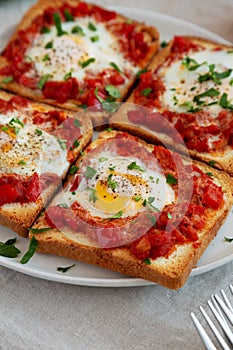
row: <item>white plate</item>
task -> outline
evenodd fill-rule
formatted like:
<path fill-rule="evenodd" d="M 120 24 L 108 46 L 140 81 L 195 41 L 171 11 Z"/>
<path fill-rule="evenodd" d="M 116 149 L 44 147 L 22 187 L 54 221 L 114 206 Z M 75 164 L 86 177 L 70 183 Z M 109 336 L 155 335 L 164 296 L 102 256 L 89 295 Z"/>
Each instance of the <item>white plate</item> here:
<path fill-rule="evenodd" d="M 0 264 L 8 268 L 36 277 L 70 284 L 94 286 L 115 287 L 123 287 L 149 285 L 153 283 L 137 278 L 132 278 L 97 267 L 85 264 L 80 262 L 76 262 L 74 267 L 64 274 L 56 270 L 59 265 L 65 267 L 74 263 L 74 261 L 69 259 L 53 256 L 39 254 L 35 254 L 28 264 L 23 265 L 19 262 L 22 255 L 27 249 L 28 245 L 28 240 L 20 237 L 17 240 L 17 246 L 22 252 L 21 256 L 15 259 L 11 259 L 0 257 Z M 223 43 L 228 43 L 227 41 L 209 31 L 187 22 L 165 15 L 151 12 L 140 9 L 125 8 L 121 7 L 113 8 L 125 15 L 145 22 L 158 28 L 161 34 L 161 40 L 168 40 L 174 35 L 181 35 L 183 34 L 200 36 Z M 226 221 L 220 230 L 217 236 L 211 243 L 198 263 L 197 267 L 193 269 L 191 276 L 193 276 L 209 271 L 230 261 L 233 259 L 233 243 L 228 243 L 224 240 L 224 236 L 232 237 L 233 215 L 232 210 Z M 17 236 L 14 232 L 0 225 L 0 242 Z M 0 36 L 0 46 L 3 48 L 14 28 L 7 28 Z"/>

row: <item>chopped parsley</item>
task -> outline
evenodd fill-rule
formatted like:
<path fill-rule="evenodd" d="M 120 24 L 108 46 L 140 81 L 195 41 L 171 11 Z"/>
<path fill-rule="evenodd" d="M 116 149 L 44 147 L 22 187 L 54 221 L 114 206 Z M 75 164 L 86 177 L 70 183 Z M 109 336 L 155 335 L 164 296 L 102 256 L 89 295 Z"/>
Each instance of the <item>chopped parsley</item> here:
<path fill-rule="evenodd" d="M 225 241 L 231 243 L 229 242 L 233 242 L 233 238 L 229 238 L 225 236 L 224 235 L 224 239 Z"/>
<path fill-rule="evenodd" d="M 233 87 L 233 79 L 231 79 L 229 83 L 231 87 L 232 85 Z"/>
<path fill-rule="evenodd" d="M 67 22 L 70 21 L 74 21 L 74 17 L 73 16 L 68 9 L 65 9 L 64 11 L 64 15 Z"/>
<path fill-rule="evenodd" d="M 14 123 L 19 124 L 23 129 L 24 127 L 24 123 L 22 122 L 17 118 L 12 118 L 9 123 L 10 126 L 13 126 Z"/>
<path fill-rule="evenodd" d="M 72 77 L 72 72 L 73 74 L 74 70 L 72 67 L 69 72 L 65 74 L 63 79 L 65 80 L 63 81 L 66 81 L 70 78 Z"/>
<path fill-rule="evenodd" d="M 71 31 L 71 33 L 76 34 L 76 33 L 82 35 L 80 36 L 85 36 L 85 34 L 83 30 L 80 26 L 76 25 L 78 26 L 74 26 Z"/>
<path fill-rule="evenodd" d="M 138 170 L 142 172 L 145 172 L 145 168 L 144 170 L 141 166 L 137 165 L 136 161 L 135 161 L 131 163 L 127 166 L 127 169 L 132 170 Z"/>
<path fill-rule="evenodd" d="M 88 25 L 88 29 L 92 31 L 97 31 L 97 29 L 93 23 L 91 22 L 89 22 Z"/>
<path fill-rule="evenodd" d="M 172 215 L 169 211 L 167 214 L 167 217 L 170 219 L 172 219 Z"/>
<path fill-rule="evenodd" d="M 197 105 L 200 105 L 206 103 L 201 99 L 204 97 L 215 97 L 219 96 L 220 92 L 217 90 L 213 88 L 212 88 L 208 90 L 203 93 L 199 94 L 195 96 L 194 95 L 193 102 L 197 103 Z"/>
<path fill-rule="evenodd" d="M 142 197 L 140 196 L 136 196 L 132 199 L 134 199 L 134 201 L 139 202 L 140 201 Z"/>
<path fill-rule="evenodd" d="M 222 108 L 233 110 L 233 104 L 232 102 L 231 104 L 232 100 L 228 100 L 228 95 L 225 93 L 223 93 L 220 99 L 219 104 Z"/>
<path fill-rule="evenodd" d="M 108 160 L 109 159 L 105 157 L 101 157 L 100 159 L 99 157 L 99 162 L 104 162 Z"/>
<path fill-rule="evenodd" d="M 143 263 L 144 263 L 148 265 L 151 265 L 151 260 L 148 258 L 147 258 L 143 260 L 142 259 Z"/>
<path fill-rule="evenodd" d="M 65 151 L 66 149 L 66 143 L 67 141 L 66 140 L 58 139 L 57 140 L 58 142 L 61 148 L 61 149 Z"/>
<path fill-rule="evenodd" d="M 221 85 L 221 80 L 230 76 L 232 71 L 232 69 L 229 69 L 223 72 L 217 72 L 213 69 L 215 69 L 215 64 L 211 64 L 210 66 L 209 64 L 209 72 L 205 73 L 207 74 L 199 75 L 198 80 L 201 83 L 205 81 L 212 80 L 217 84 Z"/>
<path fill-rule="evenodd" d="M 57 271 L 64 273 L 65 273 L 70 269 L 76 265 L 74 264 L 71 265 L 67 267 L 57 267 Z"/>
<path fill-rule="evenodd" d="M 114 171 L 116 167 L 117 166 L 111 166 L 108 168 L 110 171 Z"/>
<path fill-rule="evenodd" d="M 140 79 L 141 74 L 148 72 L 147 71 L 147 69 L 145 68 L 140 70 L 139 70 L 136 75 L 137 79 Z"/>
<path fill-rule="evenodd" d="M 59 14 L 60 13 L 54 13 L 53 16 L 54 21 L 57 32 L 57 36 L 61 36 L 65 34 L 67 34 L 67 32 L 63 31 L 61 23 L 61 18 Z"/>
<path fill-rule="evenodd" d="M 215 165 L 216 163 L 216 161 L 212 160 L 211 161 L 210 159 L 209 164 L 211 167 Z"/>
<path fill-rule="evenodd" d="M 89 166 L 86 166 L 86 171 L 84 172 L 84 176 L 89 179 L 91 179 L 96 175 L 97 171 L 93 168 Z"/>
<path fill-rule="evenodd" d="M 91 192 L 89 196 L 89 200 L 90 202 L 93 201 L 95 203 L 98 198 L 96 195 L 97 191 L 95 189 L 88 187 L 85 189 Z"/>
<path fill-rule="evenodd" d="M 121 217 L 123 213 L 122 209 L 121 211 L 120 211 L 114 215 L 108 218 L 109 219 L 117 219 Z"/>
<path fill-rule="evenodd" d="M 140 94 L 146 97 L 148 97 L 152 91 L 152 88 L 148 87 L 146 88 L 143 90 L 142 90 Z"/>
<path fill-rule="evenodd" d="M 24 255 L 21 260 L 20 259 L 21 264 L 25 264 L 29 261 L 36 251 L 37 245 L 38 247 L 38 242 L 36 238 L 34 237 L 36 236 L 33 236 L 30 242 L 28 250 Z"/>
<path fill-rule="evenodd" d="M 45 54 L 45 55 L 42 60 L 43 62 L 51 60 L 50 59 L 50 58 L 48 54 Z"/>
<path fill-rule="evenodd" d="M 96 35 L 90 38 L 92 42 L 95 42 L 99 41 L 99 35 Z"/>
<path fill-rule="evenodd" d="M 206 172 L 206 173 L 209 177 L 213 177 L 213 176 L 212 172 Z"/>
<path fill-rule="evenodd" d="M 109 187 L 112 187 L 110 188 L 114 190 L 115 188 L 116 190 L 117 185 L 117 184 L 118 183 L 113 180 L 112 179 L 113 174 L 109 174 L 108 178 L 107 179 L 107 183 Z"/>
<path fill-rule="evenodd" d="M 51 32 L 51 29 L 50 28 L 45 26 L 46 27 L 42 27 L 41 32 L 41 34 L 47 34 Z"/>
<path fill-rule="evenodd" d="M 94 91 L 94 94 L 98 100 L 102 105 L 102 106 L 106 111 L 111 112 L 115 112 L 117 109 L 117 104 L 113 102 L 116 101 L 114 100 L 116 99 L 110 96 L 105 99 L 107 100 L 104 100 L 100 95 L 99 97 L 98 91 L 98 87 L 96 87 Z"/>
<path fill-rule="evenodd" d="M 18 164 L 21 165 L 26 165 L 28 163 L 23 160 L 19 160 Z"/>
<path fill-rule="evenodd" d="M 29 231 L 33 233 L 33 234 L 42 233 L 52 229 L 51 227 L 44 227 L 39 229 L 35 228 L 29 228 Z"/>
<path fill-rule="evenodd" d="M 148 214 L 148 218 L 149 218 L 153 225 L 154 227 L 156 224 L 156 220 L 154 216 Z"/>
<path fill-rule="evenodd" d="M 0 242 L 0 256 L 3 256 L 9 258 L 14 258 L 18 256 L 21 252 L 18 248 L 17 249 L 15 245 L 16 241 L 16 238 L 12 239 L 10 239 L 5 242 L 6 243 Z"/>
<path fill-rule="evenodd" d="M 170 184 L 171 185 L 177 184 L 178 182 L 178 180 L 171 174 L 167 174 L 166 179 L 166 183 Z"/>
<path fill-rule="evenodd" d="M 46 74 L 42 76 L 39 80 L 38 85 L 37 85 L 40 90 L 42 90 L 45 84 L 49 79 L 50 78 L 50 74 Z"/>
<path fill-rule="evenodd" d="M 233 54 L 233 50 L 228 50 L 227 53 L 229 54 Z"/>
<path fill-rule="evenodd" d="M 122 72 L 119 67 L 118 67 L 116 63 L 112 62 L 110 62 L 110 64 L 114 69 L 120 73 L 122 73 Z"/>
<path fill-rule="evenodd" d="M 53 41 L 48 42 L 45 46 L 45 49 L 48 49 L 53 48 Z"/>
<path fill-rule="evenodd" d="M 179 105 L 181 107 L 187 108 L 187 112 L 197 112 L 201 110 L 201 108 L 199 107 L 195 108 L 190 101 L 187 101 Z"/>
<path fill-rule="evenodd" d="M 75 165 L 73 165 L 70 167 L 69 174 L 74 175 L 79 169 L 79 167 Z"/>
<path fill-rule="evenodd" d="M 112 85 L 107 85 L 105 88 L 105 89 L 108 93 L 111 96 L 115 98 L 116 98 L 116 99 L 121 97 L 121 93 L 119 89 Z"/>
<path fill-rule="evenodd" d="M 65 203 L 61 203 L 57 205 L 62 208 L 68 209 L 68 205 Z"/>
<path fill-rule="evenodd" d="M 95 58 L 91 58 L 87 59 L 88 60 L 81 62 L 83 61 L 79 61 L 78 64 L 83 68 L 87 67 L 89 64 L 90 66 L 90 64 L 95 62 Z"/>
<path fill-rule="evenodd" d="M 82 125 L 78 119 L 75 119 L 74 121 L 74 125 L 78 128 L 80 128 Z"/>
<path fill-rule="evenodd" d="M 164 41 L 162 41 L 160 45 L 161 48 L 165 48 L 168 44 L 168 42 Z"/>
<path fill-rule="evenodd" d="M 6 84 L 11 82 L 14 81 L 14 77 L 12 76 L 8 76 L 4 78 L 1 80 L 1 83 Z"/>
<path fill-rule="evenodd" d="M 187 56 L 186 56 L 184 60 L 182 61 L 182 65 L 183 65 L 190 71 L 196 70 L 196 69 L 205 64 L 207 64 L 207 62 L 205 61 L 201 63 L 199 63 L 195 60 Z"/>

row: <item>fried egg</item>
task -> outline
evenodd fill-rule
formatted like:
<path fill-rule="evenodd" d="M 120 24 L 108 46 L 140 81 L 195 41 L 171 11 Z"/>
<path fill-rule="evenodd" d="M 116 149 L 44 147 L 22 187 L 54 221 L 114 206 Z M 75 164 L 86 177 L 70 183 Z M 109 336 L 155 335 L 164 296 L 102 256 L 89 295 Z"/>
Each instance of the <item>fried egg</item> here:
<path fill-rule="evenodd" d="M 78 188 L 75 192 L 71 192 L 72 185 L 69 185 L 63 194 L 66 202 L 70 205 L 76 201 L 80 203 L 84 209 L 88 211 L 92 217 L 109 218 L 115 218 L 120 217 L 122 218 L 131 217 L 145 210 L 159 211 L 167 204 L 172 203 L 175 199 L 174 191 L 166 182 L 165 176 L 153 166 L 149 167 L 140 159 L 136 157 L 122 157 L 109 151 L 104 151 L 99 154 L 98 158 L 94 157 L 90 159 L 90 163 L 82 169 L 84 176 L 83 176 Z M 58 202 L 63 199 L 59 198 Z"/>
<path fill-rule="evenodd" d="M 45 34 L 37 34 L 32 44 L 25 53 L 25 58 L 35 63 L 34 64 L 36 75 L 42 76 L 48 74 L 50 75 L 50 80 L 57 81 L 63 81 L 66 74 L 69 73 L 79 81 L 83 80 L 87 70 L 92 71 L 96 74 L 107 68 L 111 68 L 110 62 L 114 62 L 123 73 L 126 70 L 132 73 L 136 73 L 138 69 L 130 62 L 124 58 L 117 41 L 106 28 L 104 24 L 96 21 L 94 18 L 88 16 L 69 22 L 62 22 L 62 30 L 67 33 L 58 37 L 56 27 L 52 26 L 50 32 Z M 92 58 L 96 60 L 82 69 L 82 64 Z M 75 26 L 80 29 L 77 33 L 73 33 Z M 90 29 L 90 23 L 94 26 L 95 31 Z M 45 47 L 52 46 L 48 48 Z"/>
<path fill-rule="evenodd" d="M 67 150 L 62 147 L 57 139 L 53 135 L 41 130 L 38 134 L 38 126 L 31 124 L 27 124 L 24 122 L 26 117 L 23 112 L 14 111 L 6 114 L 0 114 L 0 172 L 7 173 L 16 173 L 16 174 L 29 176 L 36 172 L 40 174 L 49 172 L 52 173 L 56 172 L 57 175 L 63 177 L 68 169 L 69 163 L 67 160 Z"/>
<path fill-rule="evenodd" d="M 204 93 L 210 89 L 214 89 L 219 91 L 219 96 L 209 97 L 203 97 L 202 99 L 205 103 L 205 110 L 211 113 L 212 117 L 217 117 L 222 108 L 218 103 L 216 103 L 224 92 L 228 95 L 228 100 L 233 100 L 233 91 L 231 83 L 233 76 L 233 59 L 232 54 L 222 50 L 216 51 L 206 49 L 202 51 L 191 53 L 187 55 L 190 59 L 195 60 L 200 66 L 193 70 L 188 70 L 186 66 L 182 63 L 184 59 L 180 59 L 173 62 L 171 65 L 162 67 L 159 71 L 159 75 L 161 76 L 167 89 L 161 97 L 161 101 L 164 108 L 168 109 L 175 112 L 185 112 L 189 109 L 191 105 L 195 108 L 199 106 L 193 102 L 193 98 L 197 95 Z M 215 64 L 214 71 L 221 73 L 231 69 L 232 69 L 231 75 L 221 80 L 219 84 L 210 79 L 200 83 L 198 79 L 200 75 L 206 75 L 209 71 L 209 66 Z"/>

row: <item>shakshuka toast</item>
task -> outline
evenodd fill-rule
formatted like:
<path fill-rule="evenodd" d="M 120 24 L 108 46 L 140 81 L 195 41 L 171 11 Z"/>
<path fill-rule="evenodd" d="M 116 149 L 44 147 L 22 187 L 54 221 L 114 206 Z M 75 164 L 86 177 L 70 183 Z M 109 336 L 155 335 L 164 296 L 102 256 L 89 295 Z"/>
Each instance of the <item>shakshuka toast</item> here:
<path fill-rule="evenodd" d="M 0 224 L 8 227 L 12 229 L 22 236 L 26 236 L 29 228 L 43 208 L 49 201 L 65 177 L 71 165 L 75 161 L 78 156 L 80 151 L 90 142 L 92 135 L 92 124 L 90 118 L 86 115 L 57 108 L 37 102 L 32 102 L 19 96 L 0 91 Z"/>
<path fill-rule="evenodd" d="M 177 150 L 188 151 L 191 156 L 233 174 L 233 47 L 211 42 L 200 38 L 190 37 L 174 37 L 171 41 L 153 60 L 147 70 L 140 73 L 139 83 L 127 101 L 130 105 L 125 104 L 111 119 L 111 123 L 114 127 L 124 130 L 133 132 L 151 142 L 165 141 Z M 187 149 L 180 147 L 179 136 L 184 142 Z M 142 105 L 147 111 L 141 109 Z M 177 133 L 173 134 L 175 129 Z"/>
<path fill-rule="evenodd" d="M 93 4 L 75 0 L 39 0 L 24 16 L 17 29 L 2 53 L 0 60 L 0 79 L 2 87 L 30 98 L 61 106 L 65 108 L 77 110 L 88 107 L 93 107 L 92 119 L 96 127 L 106 123 L 111 107 L 110 102 L 126 100 L 132 86 L 136 79 L 137 72 L 147 66 L 159 47 L 159 35 L 157 29 L 122 16 L 114 11 L 108 10 Z"/>
<path fill-rule="evenodd" d="M 163 147 L 149 144 L 125 132 L 105 131 L 87 147 L 76 163 L 76 173 L 70 176 L 65 186 L 54 198 L 43 215 L 38 218 L 30 231 L 29 237 L 38 241 L 38 252 L 58 255 L 75 259 L 129 275 L 143 278 L 173 289 L 180 288 L 186 281 L 192 269 L 215 235 L 228 214 L 232 204 L 232 180 L 228 174 L 211 168 L 205 164 L 184 157 Z"/>

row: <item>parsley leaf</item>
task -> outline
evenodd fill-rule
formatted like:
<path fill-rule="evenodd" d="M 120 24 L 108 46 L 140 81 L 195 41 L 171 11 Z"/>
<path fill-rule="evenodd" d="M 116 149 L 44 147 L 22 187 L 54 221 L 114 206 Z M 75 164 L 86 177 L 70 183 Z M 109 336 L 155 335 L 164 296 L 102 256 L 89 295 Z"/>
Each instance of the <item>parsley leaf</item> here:
<path fill-rule="evenodd" d="M 6 84 L 11 82 L 14 81 L 14 77 L 12 76 L 8 76 L 4 78 L 1 80 L 1 83 Z"/>
<path fill-rule="evenodd" d="M 74 26 L 71 31 L 71 33 L 76 34 L 76 33 L 82 35 L 80 36 L 85 36 L 85 34 L 83 30 L 80 26 L 76 25 L 78 26 Z"/>
<path fill-rule="evenodd" d="M 229 242 L 233 242 L 233 238 L 229 238 L 225 236 L 224 235 L 224 239 L 225 241 L 231 243 Z"/>
<path fill-rule="evenodd" d="M 204 103 L 203 99 L 202 101 L 201 99 L 204 97 L 215 97 L 219 96 L 220 92 L 217 90 L 213 88 L 212 88 L 208 90 L 203 93 L 199 94 L 195 96 L 194 95 L 193 102 L 195 102 L 199 105 Z"/>
<path fill-rule="evenodd" d="M 64 31 L 63 32 L 61 22 L 61 18 L 59 14 L 60 13 L 54 13 L 53 16 L 54 21 L 56 29 L 57 29 L 57 36 L 61 36 L 63 35 L 68 33 Z"/>
<path fill-rule="evenodd" d="M 84 176 L 89 179 L 92 179 L 97 172 L 95 169 L 89 166 L 86 166 L 86 171 L 84 172 Z"/>
<path fill-rule="evenodd" d="M 178 180 L 171 174 L 167 174 L 166 179 L 166 183 L 173 185 L 173 184 L 177 184 L 178 182 Z"/>
<path fill-rule="evenodd" d="M 117 219 L 121 217 L 123 213 L 122 209 L 121 211 L 120 211 L 114 215 L 108 218 L 109 219 Z"/>
<path fill-rule="evenodd" d="M 90 193 L 89 197 L 89 201 L 93 201 L 95 203 L 98 198 L 96 195 L 97 192 L 98 191 L 92 188 L 88 187 L 85 189 L 92 192 Z"/>
<path fill-rule="evenodd" d="M 99 35 L 96 35 L 90 38 L 92 42 L 95 42 L 99 41 Z"/>
<path fill-rule="evenodd" d="M 140 79 L 141 75 L 142 74 L 147 72 L 147 69 L 145 68 L 140 70 L 139 70 L 136 75 L 137 79 Z"/>
<path fill-rule="evenodd" d="M 0 242 L 0 256 L 2 256 L 10 258 L 14 258 L 18 256 L 21 252 L 18 248 L 15 247 L 16 239 L 17 238 L 11 239 L 10 239 L 5 242 L 6 243 Z"/>
<path fill-rule="evenodd" d="M 47 34 L 51 32 L 51 29 L 48 27 L 42 27 L 41 32 L 41 34 Z"/>
<path fill-rule="evenodd" d="M 21 264 L 25 264 L 29 261 L 36 251 L 37 245 L 38 247 L 38 242 L 36 238 L 34 237 L 36 236 L 33 236 L 30 242 L 28 250 L 24 255 L 21 260 L 20 259 Z"/>
<path fill-rule="evenodd" d="M 114 69 L 120 73 L 122 73 L 122 72 L 118 66 L 117 67 L 116 63 L 112 62 L 110 62 L 110 64 Z"/>
<path fill-rule="evenodd" d="M 50 74 L 46 74 L 44 75 L 39 79 L 38 86 L 39 89 L 42 90 L 45 84 L 48 80 L 50 78 Z"/>
<path fill-rule="evenodd" d="M 142 172 L 145 172 L 145 169 L 144 169 L 140 166 L 136 164 L 136 161 L 135 161 L 131 163 L 127 166 L 127 169 L 132 170 L 138 170 Z"/>
<path fill-rule="evenodd" d="M 146 88 L 143 90 L 142 90 L 140 94 L 146 97 L 148 97 L 152 91 L 152 88 L 148 87 Z"/>
<path fill-rule="evenodd" d="M 119 89 L 112 85 L 107 85 L 105 88 L 105 89 L 108 93 L 111 96 L 115 98 L 119 98 L 121 97 L 121 93 Z"/>
<path fill-rule="evenodd" d="M 53 41 L 49 41 L 51 42 L 48 42 L 45 46 L 46 50 L 47 49 L 53 48 Z"/>
<path fill-rule="evenodd" d="M 225 93 L 223 93 L 220 99 L 219 104 L 222 108 L 233 110 L 233 103 L 230 102 L 233 100 L 228 100 L 228 95 Z"/>
<path fill-rule="evenodd" d="M 44 227 L 39 229 L 35 228 L 29 228 L 29 231 L 35 234 L 40 233 L 42 233 L 52 229 L 51 227 Z"/>
<path fill-rule="evenodd" d="M 196 69 L 205 64 L 207 64 L 207 62 L 205 61 L 201 63 L 199 63 L 195 60 L 187 56 L 186 56 L 184 60 L 182 61 L 182 65 L 186 66 L 186 68 L 190 71 L 196 70 Z"/>
<path fill-rule="evenodd" d="M 97 29 L 93 23 L 91 22 L 89 22 L 88 25 L 88 29 L 92 31 L 97 31 Z"/>
<path fill-rule="evenodd" d="M 77 63 L 83 68 L 84 68 L 91 64 L 92 63 L 96 62 L 95 61 L 95 58 L 90 58 L 85 61 L 84 62 L 80 61 Z"/>
<path fill-rule="evenodd" d="M 117 185 L 117 184 L 118 183 L 113 180 L 112 179 L 113 174 L 110 174 L 107 179 L 107 183 L 109 187 L 110 186 L 112 190 L 116 189 Z"/>
<path fill-rule="evenodd" d="M 65 273 L 70 269 L 76 265 L 74 264 L 71 265 L 67 267 L 57 267 L 57 271 L 64 273 Z"/>
<path fill-rule="evenodd" d="M 142 260 L 145 264 L 150 265 L 151 265 L 151 260 L 149 258 L 145 258 L 147 259 Z"/>
<path fill-rule="evenodd" d="M 73 175 L 78 171 L 79 167 L 75 165 L 72 165 L 69 171 L 69 174 Z"/>
<path fill-rule="evenodd" d="M 74 17 L 73 16 L 68 9 L 65 9 L 64 11 L 64 15 L 67 22 L 70 21 L 74 21 Z"/>

